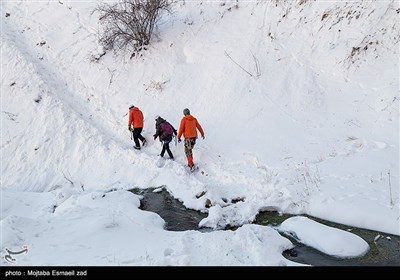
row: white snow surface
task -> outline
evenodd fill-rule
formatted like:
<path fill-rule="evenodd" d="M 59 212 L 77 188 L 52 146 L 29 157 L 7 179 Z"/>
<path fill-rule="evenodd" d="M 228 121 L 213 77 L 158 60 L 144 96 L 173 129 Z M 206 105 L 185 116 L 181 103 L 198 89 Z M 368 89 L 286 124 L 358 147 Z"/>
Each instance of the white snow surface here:
<path fill-rule="evenodd" d="M 99 15 L 91 12 L 101 1 L 1 1 L 1 239 L 2 265 L 298 265 L 282 257 L 283 250 L 292 248 L 293 244 L 271 227 L 251 224 L 259 212 L 271 208 L 283 213 L 306 214 L 342 224 L 400 235 L 399 184 L 399 1 L 178 1 L 171 14 L 162 14 L 148 49 L 130 60 L 130 51 L 118 53 L 103 50 L 98 41 Z M 128 191 L 134 188 L 164 188 L 187 207 L 210 214 L 199 225 L 217 230 L 204 233 L 195 231 L 171 232 L 163 229 L 164 222 L 157 214 L 139 210 L 140 197 Z M 151 138 L 155 131 L 154 117 L 159 114 L 177 128 L 187 106 L 205 130 L 205 140 L 199 138 L 194 149 L 194 160 L 201 170 L 192 174 L 187 173 L 183 143 L 170 145 L 176 160 L 159 164 L 160 143 Z M 354 236 L 297 218 L 292 218 L 280 227 L 290 227 L 306 243 L 330 254 L 351 257 L 365 252 L 365 244 Z M 149 144 L 140 151 L 134 150 L 127 126 L 128 108 L 131 103 L 140 108 L 146 116 L 143 133 Z M 4 260 L 5 249 L 16 251 L 27 245 L 29 252 L 17 256 L 14 264 Z M 227 225 L 241 227 L 235 231 L 219 231 Z M 206 208 L 206 200 L 211 202 L 211 208 Z"/>
<path fill-rule="evenodd" d="M 356 257 L 364 255 L 369 249 L 368 243 L 361 238 L 352 233 L 320 224 L 306 217 L 297 216 L 297 217 L 288 218 L 279 226 L 279 230 L 283 231 L 293 236 L 301 242 L 320 251 L 330 255 L 343 258 L 344 257 Z"/>

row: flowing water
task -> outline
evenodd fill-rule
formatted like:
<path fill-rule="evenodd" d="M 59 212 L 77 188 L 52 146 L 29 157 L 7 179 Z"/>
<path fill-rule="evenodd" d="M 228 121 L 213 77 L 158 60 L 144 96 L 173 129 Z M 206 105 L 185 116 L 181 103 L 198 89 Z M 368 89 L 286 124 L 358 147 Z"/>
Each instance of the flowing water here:
<path fill-rule="evenodd" d="M 283 252 L 284 257 L 295 262 L 317 266 L 400 266 L 400 237 L 384 233 L 342 225 L 323 220 L 305 215 L 302 215 L 321 223 L 332 227 L 352 232 L 365 240 L 369 244 L 370 248 L 366 255 L 359 258 L 346 259 L 342 259 L 327 255 L 311 247 L 304 245 L 291 237 L 282 233 L 281 234 L 290 240 L 295 246 L 294 248 Z M 155 189 L 133 189 L 132 192 L 142 196 L 140 209 L 157 213 L 163 218 L 166 223 L 164 229 L 172 231 L 198 230 L 203 232 L 212 231 L 212 229 L 198 227 L 199 222 L 209 214 L 186 208 L 180 201 L 174 198 L 164 189 L 158 192 L 153 192 Z M 282 215 L 274 211 L 267 211 L 258 214 L 253 224 L 269 226 L 276 226 L 294 215 L 283 214 Z"/>
<path fill-rule="evenodd" d="M 302 215 L 322 224 L 350 232 L 362 238 L 369 244 L 370 248 L 368 252 L 363 256 L 358 258 L 344 259 L 334 257 L 323 253 L 313 248 L 303 244 L 294 239 L 290 236 L 283 234 L 282 235 L 291 240 L 292 243 L 296 245 L 292 250 L 288 250 L 283 253 L 283 256 L 295 262 L 313 265 L 314 266 L 400 266 L 400 237 L 393 235 L 370 230 L 357 228 L 331 222 L 306 215 Z M 256 224 L 274 226 L 278 225 L 288 218 L 292 217 L 293 215 L 284 214 L 282 215 L 274 211 L 270 212 L 264 212 L 258 214 L 254 222 Z"/>
<path fill-rule="evenodd" d="M 174 198 L 165 190 L 158 192 L 153 192 L 153 189 L 134 189 L 131 191 L 138 195 L 142 195 L 140 209 L 156 213 L 162 217 L 166 223 L 164 227 L 166 230 L 173 231 L 199 230 L 204 231 L 212 231 L 208 229 L 200 229 L 197 224 L 204 218 L 208 216 L 208 214 L 186 208 L 180 201 Z"/>

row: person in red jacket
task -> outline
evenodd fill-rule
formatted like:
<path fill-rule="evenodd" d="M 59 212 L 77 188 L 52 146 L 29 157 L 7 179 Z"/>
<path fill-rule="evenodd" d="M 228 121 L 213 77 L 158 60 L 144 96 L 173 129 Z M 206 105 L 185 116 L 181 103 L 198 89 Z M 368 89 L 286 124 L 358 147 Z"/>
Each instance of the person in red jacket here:
<path fill-rule="evenodd" d="M 140 147 L 139 138 L 142 142 L 143 147 L 146 143 L 146 140 L 141 134 L 144 124 L 143 119 L 144 119 L 142 111 L 137 107 L 133 106 L 132 104 L 129 108 L 129 113 L 128 128 L 132 133 L 135 144 L 134 148 L 140 151 Z"/>
<path fill-rule="evenodd" d="M 203 129 L 199 123 L 196 118 L 190 115 L 190 111 L 187 107 L 183 111 L 184 116 L 181 121 L 177 137 L 179 142 L 181 142 L 182 133 L 185 139 L 184 143 L 186 158 L 187 156 L 188 165 L 191 170 L 194 170 L 194 166 L 192 149 L 196 143 L 197 135 L 197 129 L 200 132 L 203 139 L 205 138 Z"/>

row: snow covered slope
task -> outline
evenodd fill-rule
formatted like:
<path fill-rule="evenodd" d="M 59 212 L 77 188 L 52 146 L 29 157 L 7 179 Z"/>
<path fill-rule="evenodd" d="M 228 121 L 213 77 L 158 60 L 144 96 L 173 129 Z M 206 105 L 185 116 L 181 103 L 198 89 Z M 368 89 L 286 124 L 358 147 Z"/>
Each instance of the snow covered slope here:
<path fill-rule="evenodd" d="M 70 196 L 115 190 L 164 186 L 188 207 L 206 212 L 205 201 L 211 200 L 210 217 L 202 224 L 213 227 L 251 222 L 259 211 L 271 206 L 288 213 L 305 213 L 338 222 L 400 235 L 399 204 L 399 1 L 269 1 L 180 1 L 174 7 L 174 12 L 161 18 L 151 45 L 141 56 L 130 59 L 130 53 L 116 55 L 109 51 L 98 60 L 103 51 L 97 40 L 98 14 L 92 12 L 99 2 L 51 1 L 44 2 L 2 1 L 1 9 L 1 191 L 11 201 L 22 193 L 39 192 L 47 202 L 51 193 L 54 206 L 59 208 Z M 155 131 L 154 116 L 160 115 L 177 127 L 186 106 L 197 117 L 205 132 L 205 140 L 199 139 L 194 150 L 194 160 L 200 167 L 201 172 L 189 176 L 184 169 L 186 162 L 182 144 L 171 146 L 176 159 L 160 168 L 157 164 L 161 145 L 151 138 Z M 130 104 L 138 106 L 145 115 L 144 135 L 150 144 L 140 151 L 134 151 L 127 127 L 127 112 Z M 7 212 L 2 221 L 15 213 Z M 202 192 L 207 192 L 200 199 L 195 196 Z"/>

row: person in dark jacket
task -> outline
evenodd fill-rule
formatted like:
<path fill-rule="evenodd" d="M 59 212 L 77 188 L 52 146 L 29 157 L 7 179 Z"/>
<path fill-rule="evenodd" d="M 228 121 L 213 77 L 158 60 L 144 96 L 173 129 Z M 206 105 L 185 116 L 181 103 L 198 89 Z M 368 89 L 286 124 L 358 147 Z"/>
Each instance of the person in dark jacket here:
<path fill-rule="evenodd" d="M 159 136 L 160 141 L 163 145 L 162 144 L 162 149 L 160 155 L 163 158 L 164 154 L 166 150 L 171 160 L 175 159 L 169 147 L 169 143 L 173 140 L 173 135 L 177 135 L 177 131 L 171 124 L 161 117 L 157 115 L 155 119 L 156 123 L 156 132 L 153 136 L 155 141 Z"/>

